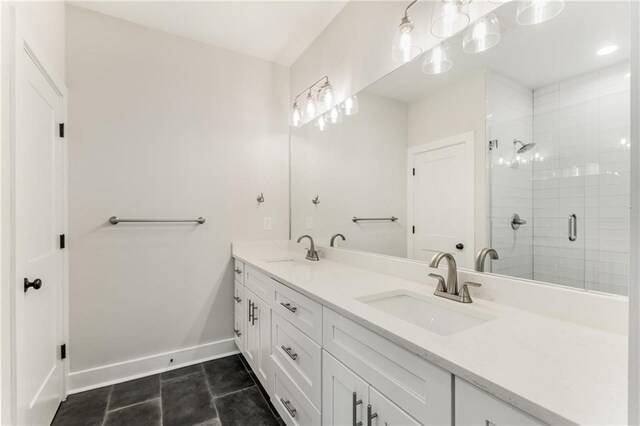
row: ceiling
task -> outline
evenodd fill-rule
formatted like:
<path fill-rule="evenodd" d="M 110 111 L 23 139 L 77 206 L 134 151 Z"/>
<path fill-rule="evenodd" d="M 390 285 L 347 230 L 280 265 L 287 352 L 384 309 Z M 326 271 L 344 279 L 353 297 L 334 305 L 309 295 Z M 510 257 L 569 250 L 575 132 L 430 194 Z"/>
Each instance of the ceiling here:
<path fill-rule="evenodd" d="M 486 69 L 494 70 L 533 90 L 591 71 L 621 62 L 629 59 L 629 3 L 625 1 L 567 1 L 561 14 L 546 23 L 530 26 L 520 26 L 515 22 L 516 2 L 504 4 L 495 12 L 503 26 L 501 43 L 488 51 L 478 54 L 468 54 L 462 51 L 462 38 L 460 34 L 449 40 L 451 57 L 454 63 L 452 70 L 441 75 L 426 75 L 421 70 L 422 58 L 418 58 L 379 80 L 365 90 L 381 95 L 407 102 L 418 100 L 467 76 L 475 70 Z M 606 43 L 616 43 L 619 47 L 617 52 L 604 56 L 597 56 L 596 51 Z"/>
<path fill-rule="evenodd" d="M 293 63 L 346 5 L 347 0 L 283 1 L 174 1 L 72 1 L 71 4 L 152 28 L 287 66 Z"/>

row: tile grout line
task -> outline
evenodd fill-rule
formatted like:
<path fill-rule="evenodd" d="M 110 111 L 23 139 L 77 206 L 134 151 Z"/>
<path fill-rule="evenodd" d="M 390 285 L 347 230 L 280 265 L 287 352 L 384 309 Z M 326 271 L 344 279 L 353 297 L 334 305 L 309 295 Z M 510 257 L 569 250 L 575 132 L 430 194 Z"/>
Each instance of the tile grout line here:
<path fill-rule="evenodd" d="M 160 402 L 159 400 L 160 406 L 160 426 L 163 426 L 164 416 L 163 412 L 162 395 L 162 388 L 163 382 L 161 379 L 161 374 L 158 374 L 159 386 L 159 395 Z"/>
<path fill-rule="evenodd" d="M 276 419 L 276 420 L 282 417 L 277 412 L 273 412 L 275 407 L 272 408 L 273 404 L 268 400 L 266 398 L 260 388 L 262 386 L 257 381 L 256 383 L 257 375 L 255 379 L 252 375 L 252 371 L 248 367 L 248 363 L 245 363 L 244 358 L 239 354 L 235 354 L 240 360 L 245 369 L 249 375 L 254 384 L 258 389 L 258 391 L 263 399 L 267 404 L 269 410 Z M 267 392 L 266 390 L 265 388 L 265 392 Z"/>
<path fill-rule="evenodd" d="M 154 397 L 156 398 L 151 398 L 141 401 L 131 404 L 113 409 L 114 410 L 107 410 L 107 414 L 110 413 L 118 411 L 135 406 L 141 404 L 156 400 L 160 400 L 162 398 L 158 397 Z"/>
<path fill-rule="evenodd" d="M 109 408 L 110 403 L 113 390 L 113 385 L 111 385 L 109 390 L 109 394 L 107 398 L 107 403 L 105 409 L 104 415 L 102 423 L 102 426 L 104 426 L 106 422 L 108 412 L 109 412 L 108 408 Z"/>
<path fill-rule="evenodd" d="M 200 368 L 204 377 L 205 382 L 214 410 L 216 414 L 216 419 L 217 417 L 220 423 L 221 424 L 223 423 L 222 422 L 220 418 L 218 409 L 211 388 L 206 372 L 204 368 L 204 363 L 200 363 Z"/>

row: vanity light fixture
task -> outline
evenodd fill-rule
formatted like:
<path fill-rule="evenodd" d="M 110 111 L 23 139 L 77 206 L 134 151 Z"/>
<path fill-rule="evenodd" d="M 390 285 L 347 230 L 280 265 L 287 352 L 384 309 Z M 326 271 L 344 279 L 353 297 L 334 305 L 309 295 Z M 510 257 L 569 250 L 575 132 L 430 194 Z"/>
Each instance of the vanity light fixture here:
<path fill-rule="evenodd" d="M 522 25 L 531 25 L 543 23 L 553 18 L 563 11 L 564 5 L 564 0 L 519 0 L 518 2 L 516 18 L 517 22 Z"/>
<path fill-rule="evenodd" d="M 467 27 L 470 21 L 469 15 L 467 11 L 469 0 L 442 0 L 440 4 L 435 8 L 431 19 L 431 34 L 438 38 L 447 38 L 452 36 Z"/>
<path fill-rule="evenodd" d="M 413 0 L 406 8 L 394 40 L 392 50 L 392 60 L 396 63 L 405 63 L 410 61 L 422 53 L 422 48 L 418 46 L 412 36 L 412 33 L 414 26 L 408 14 L 409 9 L 417 2 L 417 0 Z"/>
<path fill-rule="evenodd" d="M 335 100 L 335 93 L 327 75 L 323 77 L 299 93 L 294 99 L 290 115 L 290 124 L 294 127 L 299 127 L 306 122 L 313 120 L 318 114 L 327 110 L 332 106 Z M 308 95 L 300 107 L 298 100 L 304 94 Z"/>
<path fill-rule="evenodd" d="M 299 106 L 297 102 L 294 102 L 293 106 L 292 107 L 290 124 L 294 127 L 300 127 L 303 121 L 303 113 Z"/>
<path fill-rule="evenodd" d="M 333 89 L 328 79 L 320 89 L 319 95 L 319 99 L 324 111 L 329 110 L 333 105 L 335 97 Z"/>
<path fill-rule="evenodd" d="M 431 49 L 431 51 L 426 56 L 422 66 L 422 71 L 427 74 L 440 74 L 448 71 L 453 67 L 453 62 L 448 57 L 447 49 L 448 50 L 447 42 L 443 42 Z"/>
<path fill-rule="evenodd" d="M 358 98 L 355 94 L 345 100 L 340 106 L 342 112 L 347 116 L 349 116 L 357 114 L 359 110 L 359 105 Z"/>
<path fill-rule="evenodd" d="M 342 122 L 342 115 L 338 109 L 338 107 L 335 107 L 326 113 L 326 119 L 332 124 L 336 124 Z"/>
<path fill-rule="evenodd" d="M 470 26 L 466 30 L 463 37 L 463 50 L 468 53 L 478 53 L 486 51 L 497 45 L 501 38 L 501 32 L 500 23 L 496 15 L 492 13 L 489 13 L 475 22 Z"/>
<path fill-rule="evenodd" d="M 319 116 L 316 121 L 316 126 L 320 131 L 324 131 L 326 129 L 328 122 L 326 118 L 325 119 L 325 114 L 323 114 Z"/>
<path fill-rule="evenodd" d="M 598 56 L 602 56 L 610 54 L 618 50 L 618 46 L 614 44 L 609 44 L 602 47 L 596 52 Z"/>

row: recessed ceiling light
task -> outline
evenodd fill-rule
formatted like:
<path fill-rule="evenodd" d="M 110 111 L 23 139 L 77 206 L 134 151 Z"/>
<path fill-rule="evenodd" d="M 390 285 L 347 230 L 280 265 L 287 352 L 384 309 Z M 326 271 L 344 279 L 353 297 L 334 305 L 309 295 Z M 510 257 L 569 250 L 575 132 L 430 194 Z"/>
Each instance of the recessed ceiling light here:
<path fill-rule="evenodd" d="M 618 46 L 614 44 L 609 44 L 611 45 L 607 45 L 601 48 L 597 51 L 597 55 L 601 56 L 609 54 L 614 52 L 618 50 Z"/>

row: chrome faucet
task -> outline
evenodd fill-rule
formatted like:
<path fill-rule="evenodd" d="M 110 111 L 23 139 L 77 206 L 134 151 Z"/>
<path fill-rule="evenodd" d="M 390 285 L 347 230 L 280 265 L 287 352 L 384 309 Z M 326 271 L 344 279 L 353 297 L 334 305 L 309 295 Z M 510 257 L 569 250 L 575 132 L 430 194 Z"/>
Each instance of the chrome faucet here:
<path fill-rule="evenodd" d="M 441 260 L 446 259 L 448 266 L 448 273 L 446 281 L 443 277 L 437 274 L 430 273 L 429 276 L 438 280 L 438 284 L 436 289 L 434 295 L 463 303 L 471 303 L 472 301 L 468 290 L 468 286 L 474 286 L 478 287 L 482 284 L 471 282 L 464 282 L 459 292 L 457 281 L 457 268 L 455 258 L 449 253 L 440 252 L 435 254 L 431 260 L 429 266 L 433 268 L 437 268 Z"/>
<path fill-rule="evenodd" d="M 337 233 L 331 237 L 330 243 L 330 247 L 334 247 L 334 243 L 336 238 L 339 237 L 344 241 L 346 241 L 346 239 L 343 234 Z"/>
<path fill-rule="evenodd" d="M 487 255 L 492 259 L 495 260 L 499 259 L 498 253 L 494 249 L 490 248 L 484 248 L 478 252 L 476 256 L 475 265 L 475 270 L 479 272 L 485 272 L 485 262 Z"/>
<path fill-rule="evenodd" d="M 300 243 L 302 239 L 307 238 L 310 240 L 310 246 L 308 250 L 307 249 L 306 259 L 312 261 L 319 261 L 319 258 L 318 253 L 315 249 L 315 246 L 313 238 L 309 235 L 303 235 L 298 238 L 297 242 Z"/>

